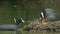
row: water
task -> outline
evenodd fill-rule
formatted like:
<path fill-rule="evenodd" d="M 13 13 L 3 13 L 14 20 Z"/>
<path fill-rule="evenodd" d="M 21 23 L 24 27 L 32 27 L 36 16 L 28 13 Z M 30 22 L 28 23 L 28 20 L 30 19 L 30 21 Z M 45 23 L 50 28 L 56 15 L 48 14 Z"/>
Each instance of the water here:
<path fill-rule="evenodd" d="M 50 32 L 46 31 L 42 31 L 38 32 L 34 31 L 31 31 L 27 32 L 29 31 L 25 31 L 21 34 L 60 34 L 60 32 L 59 31 L 55 32 L 49 31 Z"/>
<path fill-rule="evenodd" d="M 16 34 L 16 31 L 0 31 L 0 34 Z"/>
<path fill-rule="evenodd" d="M 19 34 L 60 34 L 60 31 L 57 31 L 53 32 L 55 31 L 50 31 L 42 30 L 38 31 L 34 30 L 26 31 L 18 30 L 17 34 L 18 33 Z M 16 31 L 0 31 L 0 34 L 16 34 L 16 33 Z"/>

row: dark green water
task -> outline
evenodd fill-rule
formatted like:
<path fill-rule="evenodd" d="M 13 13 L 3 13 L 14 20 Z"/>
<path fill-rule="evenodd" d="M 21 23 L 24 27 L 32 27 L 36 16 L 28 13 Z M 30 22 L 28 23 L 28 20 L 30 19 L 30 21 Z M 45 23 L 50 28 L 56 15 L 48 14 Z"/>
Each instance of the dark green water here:
<path fill-rule="evenodd" d="M 60 0 L 24 0 L 26 1 L 22 0 L 3 0 L 1 1 L 0 2 L 0 24 L 14 24 L 14 20 L 13 19 L 15 16 L 16 18 L 20 17 L 18 18 L 22 17 L 25 21 L 32 20 L 34 18 L 39 18 L 40 16 L 40 10 L 43 8 L 51 8 L 55 10 L 56 10 L 56 12 L 60 13 Z M 20 24 L 19 27 L 24 27 L 22 26 L 29 24 L 27 23 L 23 24 Z M 13 6 L 16 5 L 16 7 Z"/>
<path fill-rule="evenodd" d="M 31 32 L 33 31 L 27 32 L 26 31 L 21 34 L 60 34 L 59 30 L 58 32 L 51 32 L 45 31 L 35 32 Z"/>
<path fill-rule="evenodd" d="M 45 31 L 36 32 L 30 31 L 31 32 L 23 31 L 24 32 L 18 31 L 18 33 L 17 34 L 60 34 L 60 32 L 59 31 L 55 32 L 51 32 Z M 0 34 L 15 34 L 17 33 L 14 31 L 0 31 Z"/>

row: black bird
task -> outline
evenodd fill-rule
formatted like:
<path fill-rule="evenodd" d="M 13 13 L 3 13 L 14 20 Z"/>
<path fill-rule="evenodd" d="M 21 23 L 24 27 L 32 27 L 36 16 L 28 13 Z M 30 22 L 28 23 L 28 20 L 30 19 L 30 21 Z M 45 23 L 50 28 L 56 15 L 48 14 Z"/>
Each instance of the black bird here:
<path fill-rule="evenodd" d="M 24 24 L 25 22 L 22 18 L 18 18 L 17 21 L 14 17 L 15 24 L 18 25 L 20 25 L 18 24 L 23 22 Z"/>
<path fill-rule="evenodd" d="M 15 24 L 8 24 L 0 25 L 0 31 L 3 30 L 7 31 L 5 30 L 10 31 L 16 31 L 18 27 L 16 26 L 20 25 L 18 24 L 23 22 L 24 23 L 26 22 L 21 18 L 22 19 L 18 19 L 14 18 L 14 20 Z"/>

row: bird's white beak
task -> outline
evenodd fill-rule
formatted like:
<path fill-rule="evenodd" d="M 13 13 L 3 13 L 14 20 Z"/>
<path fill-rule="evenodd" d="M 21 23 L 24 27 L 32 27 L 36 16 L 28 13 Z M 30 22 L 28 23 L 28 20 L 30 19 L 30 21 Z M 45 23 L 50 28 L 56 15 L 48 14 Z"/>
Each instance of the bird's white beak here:
<path fill-rule="evenodd" d="M 21 17 L 22 22 L 25 23 L 25 22 Z"/>
<path fill-rule="evenodd" d="M 44 18 L 44 14 L 45 13 L 41 12 L 42 18 Z"/>

